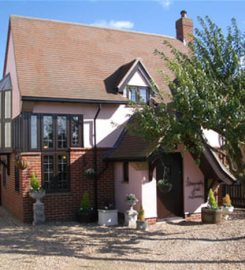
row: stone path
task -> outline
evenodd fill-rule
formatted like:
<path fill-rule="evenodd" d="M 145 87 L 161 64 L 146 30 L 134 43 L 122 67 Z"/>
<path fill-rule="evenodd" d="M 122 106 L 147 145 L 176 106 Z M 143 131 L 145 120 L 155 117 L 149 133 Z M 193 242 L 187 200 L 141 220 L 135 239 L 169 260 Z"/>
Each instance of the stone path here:
<path fill-rule="evenodd" d="M 220 225 L 204 225 L 200 223 L 182 222 L 178 224 L 170 224 L 164 223 L 151 226 L 148 232 L 137 231 L 123 227 L 106 228 L 95 225 L 86 226 L 75 223 L 52 223 L 36 227 L 29 225 L 24 225 L 16 221 L 0 207 L 0 269 L 25 269 L 36 270 L 55 269 L 59 270 L 68 269 L 100 269 L 104 270 L 125 269 L 166 269 L 170 270 L 181 269 L 208 269 L 223 270 L 238 269 L 245 270 L 245 219 L 227 221 Z"/>

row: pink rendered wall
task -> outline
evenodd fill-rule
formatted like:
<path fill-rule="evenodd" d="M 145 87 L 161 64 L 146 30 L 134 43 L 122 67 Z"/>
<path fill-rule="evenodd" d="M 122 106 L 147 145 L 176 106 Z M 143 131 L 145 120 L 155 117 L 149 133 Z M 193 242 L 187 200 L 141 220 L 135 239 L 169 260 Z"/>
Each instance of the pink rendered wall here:
<path fill-rule="evenodd" d="M 184 212 L 185 214 L 190 213 L 200 212 L 202 207 L 206 205 L 204 201 L 204 187 L 205 189 L 204 180 L 204 176 L 192 157 L 189 152 L 182 152 L 183 158 L 183 179 L 184 201 Z"/>
<path fill-rule="evenodd" d="M 139 209 L 140 205 L 142 205 L 145 211 L 145 218 L 149 218 L 156 217 L 156 181 L 154 180 L 149 182 L 148 175 L 148 169 L 135 169 L 134 164 L 129 162 L 129 183 L 123 182 L 123 163 L 118 162 L 114 164 L 115 186 L 115 194 L 116 206 L 119 212 L 123 213 L 130 208 L 129 207 L 125 200 L 127 194 L 131 193 L 135 194 L 139 201 L 135 208 Z"/>
<path fill-rule="evenodd" d="M 15 118 L 20 112 L 21 104 L 20 97 L 20 93 L 19 89 L 18 84 L 16 69 L 15 57 L 14 53 L 13 40 L 11 32 L 10 31 L 9 40 L 7 58 L 5 75 L 9 73 L 10 73 L 12 84 L 12 117 Z"/>
<path fill-rule="evenodd" d="M 101 106 L 101 110 L 98 116 L 97 121 L 97 147 L 113 147 L 124 127 L 125 122 L 127 121 L 129 117 L 128 115 L 132 113 L 132 109 L 124 105 L 114 105 L 106 104 Z M 94 118 L 98 108 L 98 105 L 94 104 L 74 104 L 54 103 L 52 104 L 43 102 L 34 104 L 33 113 L 40 113 L 73 114 L 83 114 L 84 120 L 84 146 L 89 148 L 93 146 L 93 118 Z"/>

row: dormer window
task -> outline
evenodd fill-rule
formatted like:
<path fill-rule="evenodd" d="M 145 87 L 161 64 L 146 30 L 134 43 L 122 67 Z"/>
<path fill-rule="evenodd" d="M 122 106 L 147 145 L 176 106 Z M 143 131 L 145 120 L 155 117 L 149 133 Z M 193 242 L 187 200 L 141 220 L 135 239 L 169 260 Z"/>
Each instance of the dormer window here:
<path fill-rule="evenodd" d="M 127 98 L 133 102 L 138 103 L 148 103 L 149 101 L 150 94 L 149 93 L 149 87 L 141 86 L 127 86 Z"/>

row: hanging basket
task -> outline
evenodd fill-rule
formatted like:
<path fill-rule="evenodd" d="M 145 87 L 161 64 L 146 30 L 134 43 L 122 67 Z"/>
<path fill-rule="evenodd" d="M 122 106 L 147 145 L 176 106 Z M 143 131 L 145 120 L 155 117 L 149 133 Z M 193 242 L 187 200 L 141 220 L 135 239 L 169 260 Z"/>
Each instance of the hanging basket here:
<path fill-rule="evenodd" d="M 15 162 L 15 165 L 18 169 L 23 170 L 27 169 L 28 165 L 28 162 L 27 161 L 22 159 L 23 158 L 17 158 Z"/>
<path fill-rule="evenodd" d="M 163 193 L 167 193 L 171 191 L 172 189 L 172 184 L 166 180 L 162 179 L 161 179 L 159 180 L 158 180 L 157 184 L 159 191 Z"/>

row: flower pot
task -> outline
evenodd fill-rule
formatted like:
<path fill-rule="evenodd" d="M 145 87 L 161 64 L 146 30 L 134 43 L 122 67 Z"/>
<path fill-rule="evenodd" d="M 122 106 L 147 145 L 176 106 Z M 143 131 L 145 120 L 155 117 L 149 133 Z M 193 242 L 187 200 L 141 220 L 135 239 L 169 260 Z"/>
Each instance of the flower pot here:
<path fill-rule="evenodd" d="M 218 224 L 222 222 L 223 217 L 223 213 L 222 209 L 214 209 L 205 207 L 201 209 L 201 218 L 203 223 L 214 224 Z"/>
<path fill-rule="evenodd" d="M 171 191 L 172 187 L 172 185 L 158 185 L 158 187 L 159 191 L 163 193 L 167 193 Z"/>
<path fill-rule="evenodd" d="M 223 215 L 225 220 L 228 220 L 230 214 L 234 211 L 234 207 L 232 206 L 225 206 L 221 209 L 223 210 Z"/>
<path fill-rule="evenodd" d="M 147 230 L 148 228 L 148 222 L 147 221 L 143 221 L 137 220 L 136 223 L 136 228 L 139 230 Z"/>
<path fill-rule="evenodd" d="M 114 209 L 113 210 L 109 210 L 99 209 L 98 212 L 98 224 L 104 226 L 113 226 L 118 225 L 118 210 Z"/>
<path fill-rule="evenodd" d="M 77 221 L 81 223 L 93 223 L 97 221 L 97 215 L 96 211 L 93 210 L 89 211 L 81 211 L 79 210 L 77 214 Z"/>
<path fill-rule="evenodd" d="M 28 162 L 27 161 L 22 159 L 19 159 L 15 161 L 15 165 L 18 169 L 23 170 L 25 170 L 28 166 Z"/>
<path fill-rule="evenodd" d="M 32 198 L 36 200 L 36 203 L 41 203 L 41 200 L 46 194 L 45 190 L 39 190 L 37 191 L 30 191 L 29 194 L 31 197 Z"/>

